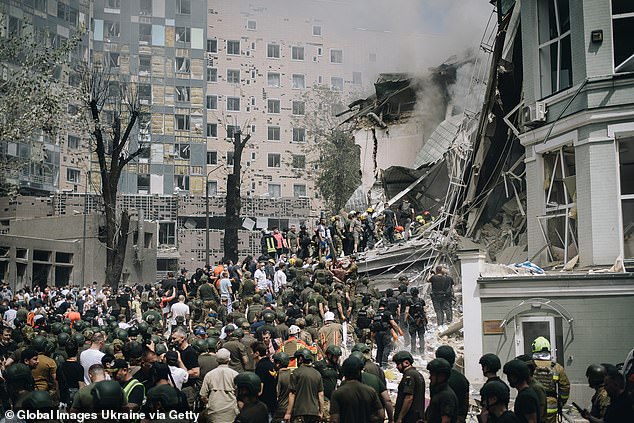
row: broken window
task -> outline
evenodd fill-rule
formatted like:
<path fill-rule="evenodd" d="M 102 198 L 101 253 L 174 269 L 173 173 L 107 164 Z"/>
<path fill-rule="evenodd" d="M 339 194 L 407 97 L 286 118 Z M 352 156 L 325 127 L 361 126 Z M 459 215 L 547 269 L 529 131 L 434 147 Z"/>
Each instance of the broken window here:
<path fill-rule="evenodd" d="M 141 104 L 150 104 L 152 99 L 152 91 L 151 84 L 138 84 L 138 93 L 139 99 Z"/>
<path fill-rule="evenodd" d="M 139 55 L 139 73 L 150 73 L 151 71 L 151 56 L 149 55 Z"/>
<path fill-rule="evenodd" d="M 570 13 L 568 0 L 538 0 L 538 17 L 539 47 L 541 90 L 542 98 L 572 86 L 572 63 L 570 21 Z"/>
<path fill-rule="evenodd" d="M 176 9 L 178 14 L 189 15 L 191 14 L 191 0 L 177 0 L 176 3 L 177 3 L 177 7 Z"/>
<path fill-rule="evenodd" d="M 67 168 L 67 181 L 71 183 L 78 184 L 80 183 L 80 170 L 76 169 Z"/>
<path fill-rule="evenodd" d="M 232 55 L 240 55 L 240 41 L 238 40 L 227 40 L 227 54 Z"/>
<path fill-rule="evenodd" d="M 331 89 L 334 91 L 342 92 L 344 87 L 344 82 L 343 78 L 337 77 L 331 77 Z"/>
<path fill-rule="evenodd" d="M 176 101 L 179 102 L 186 102 L 190 101 L 190 87 L 182 86 L 176 86 L 175 89 L 175 93 Z"/>
<path fill-rule="evenodd" d="M 176 114 L 175 117 L 175 128 L 178 130 L 189 130 L 190 128 L 190 116 L 188 115 L 180 114 Z"/>
<path fill-rule="evenodd" d="M 180 190 L 189 191 L 189 175 L 174 175 L 174 186 L 180 189 Z"/>
<path fill-rule="evenodd" d="M 175 245 L 176 241 L 176 235 L 175 226 L 176 226 L 175 222 L 159 222 L 159 245 Z"/>
<path fill-rule="evenodd" d="M 543 154 L 546 215 L 537 217 L 539 222 L 541 231 L 548 248 L 549 260 L 566 263 L 578 253 L 577 238 L 576 176 L 574 146 L 565 146 L 553 151 Z"/>
<path fill-rule="evenodd" d="M 239 131 L 240 131 L 240 126 L 232 125 L 227 125 L 226 130 L 227 128 L 227 138 L 232 139 L 234 138 L 236 133 Z"/>
<path fill-rule="evenodd" d="M 269 72 L 267 75 L 267 83 L 268 87 L 280 87 L 280 74 L 278 73 Z"/>
<path fill-rule="evenodd" d="M 119 66 L 119 61 L 120 57 L 119 53 L 109 52 L 107 62 L 107 66 L 111 68 L 118 68 Z"/>
<path fill-rule="evenodd" d="M 277 183 L 269 183 L 268 186 L 268 191 L 269 197 L 273 198 L 277 198 L 281 197 L 281 185 Z"/>
<path fill-rule="evenodd" d="M 208 151 L 207 154 L 207 165 L 217 165 L 218 161 L 218 158 L 217 151 Z"/>
<path fill-rule="evenodd" d="M 271 168 L 277 168 L 281 167 L 281 157 L 279 153 L 268 153 L 268 167 Z"/>
<path fill-rule="evenodd" d="M 292 88 L 295 89 L 305 89 L 305 75 L 301 74 L 293 74 L 292 77 Z"/>
<path fill-rule="evenodd" d="M 152 14 L 152 0 L 140 0 L 140 9 L 139 14 L 142 16 L 151 16 Z"/>
<path fill-rule="evenodd" d="M 230 83 L 239 84 L 240 82 L 240 70 L 232 69 L 228 69 L 227 72 L 227 82 Z"/>
<path fill-rule="evenodd" d="M 228 167 L 229 166 L 233 166 L 234 164 L 234 151 L 228 151 L 226 155 L 226 159 Z"/>
<path fill-rule="evenodd" d="M 218 125 L 215 123 L 208 123 L 207 125 L 206 136 L 209 137 L 217 138 L 218 134 Z"/>
<path fill-rule="evenodd" d="M 634 2 L 622 0 L 612 0 L 612 33 L 614 57 L 614 64 L 615 72 L 630 72 L 634 71 L 634 45 L 631 41 L 631 31 L 634 26 Z"/>
<path fill-rule="evenodd" d="M 304 47 L 295 46 L 293 47 L 292 48 L 292 60 L 298 60 L 303 61 L 304 59 Z"/>
<path fill-rule="evenodd" d="M 293 128 L 293 142 L 302 143 L 304 143 L 306 139 L 306 132 L 305 128 Z"/>
<path fill-rule="evenodd" d="M 190 59 L 185 57 L 176 57 L 175 64 L 175 68 L 177 73 L 189 73 L 190 71 Z"/>
<path fill-rule="evenodd" d="M 207 78 L 207 82 L 217 82 L 218 78 L 218 72 L 217 68 L 207 68 L 207 74 L 206 72 Z"/>
<path fill-rule="evenodd" d="M 294 184 L 293 187 L 293 196 L 296 197 L 306 197 L 307 195 L 306 185 L 304 184 Z"/>
<path fill-rule="evenodd" d="M 292 101 L 292 114 L 295 115 L 304 115 L 305 113 L 305 105 L 304 101 Z"/>
<path fill-rule="evenodd" d="M 206 45 L 206 51 L 209 53 L 217 53 L 218 49 L 217 48 L 217 39 L 208 39 Z"/>
<path fill-rule="evenodd" d="M 330 62 L 334 64 L 339 64 L 343 63 L 343 50 L 339 49 L 331 49 L 330 52 Z"/>
<path fill-rule="evenodd" d="M 227 97 L 227 111 L 240 111 L 240 98 L 238 97 Z"/>
<path fill-rule="evenodd" d="M 68 135 L 68 147 L 71 149 L 78 149 L 80 145 L 80 138 L 76 136 L 70 135 Z"/>
<path fill-rule="evenodd" d="M 175 41 L 177 42 L 186 43 L 190 43 L 191 41 L 191 29 L 188 27 L 176 27 L 175 36 Z"/>
<path fill-rule="evenodd" d="M 624 258 L 634 258 L 634 138 L 620 139 L 618 143 L 619 149 L 619 162 L 621 197 L 621 206 L 623 230 L 623 246 Z"/>
<path fill-rule="evenodd" d="M 267 139 L 270 141 L 280 141 L 280 127 L 278 126 L 268 126 L 267 133 Z"/>
<path fill-rule="evenodd" d="M 313 25 L 312 30 L 313 37 L 314 36 L 321 36 L 322 34 L 322 30 L 321 26 L 317 25 Z"/>
<path fill-rule="evenodd" d="M 139 194 L 145 194 L 149 192 L 150 188 L 150 175 L 148 174 L 140 174 L 138 175 L 137 176 L 137 189 Z"/>
<path fill-rule="evenodd" d="M 139 24 L 139 40 L 141 44 L 150 44 L 152 41 L 152 25 L 150 24 Z"/>
<path fill-rule="evenodd" d="M 267 109 L 268 113 L 277 114 L 281 113 L 280 112 L 280 100 L 274 99 L 268 99 L 267 102 Z"/>
<path fill-rule="evenodd" d="M 250 30 L 256 30 L 257 28 L 257 22 L 254 20 L 248 20 L 247 23 L 247 29 Z"/>
<path fill-rule="evenodd" d="M 190 157 L 190 146 L 189 144 L 185 144 L 177 143 L 178 144 L 174 144 L 174 149 L 175 155 L 181 159 L 185 159 L 188 160 Z"/>
<path fill-rule="evenodd" d="M 108 38 L 118 38 L 120 35 L 120 24 L 119 22 L 111 21 L 104 21 L 104 36 Z"/>
<path fill-rule="evenodd" d="M 294 155 L 296 154 L 292 155 L 292 168 L 297 169 L 305 169 L 306 161 L 305 155 Z"/>
<path fill-rule="evenodd" d="M 280 45 L 276 44 L 268 44 L 267 47 L 267 57 L 270 58 L 280 58 Z"/>

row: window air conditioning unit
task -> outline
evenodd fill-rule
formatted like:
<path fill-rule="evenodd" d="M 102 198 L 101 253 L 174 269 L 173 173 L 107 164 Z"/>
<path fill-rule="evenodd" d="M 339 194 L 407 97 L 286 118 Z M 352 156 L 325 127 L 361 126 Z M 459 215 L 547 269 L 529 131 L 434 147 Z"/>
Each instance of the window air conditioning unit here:
<path fill-rule="evenodd" d="M 527 105 L 523 107 L 522 114 L 522 121 L 525 126 L 537 126 L 545 122 L 546 120 L 547 111 L 545 102 L 541 101 L 538 101 L 533 104 Z"/>

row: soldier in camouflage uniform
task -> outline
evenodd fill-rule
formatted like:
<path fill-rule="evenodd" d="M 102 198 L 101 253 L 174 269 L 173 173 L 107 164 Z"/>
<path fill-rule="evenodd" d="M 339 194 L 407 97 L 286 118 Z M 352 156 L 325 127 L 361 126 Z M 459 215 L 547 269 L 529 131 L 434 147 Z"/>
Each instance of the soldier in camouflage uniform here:
<path fill-rule="evenodd" d="M 592 364 L 587 368 L 586 375 L 589 386 L 595 390 L 594 394 L 591 401 L 591 410 L 583 410 L 581 413 L 582 417 L 594 423 L 598 421 L 602 421 L 605 415 L 606 410 L 611 402 L 609 395 L 605 388 L 604 379 L 607 374 L 607 371 L 603 365 L 597 364 Z"/>

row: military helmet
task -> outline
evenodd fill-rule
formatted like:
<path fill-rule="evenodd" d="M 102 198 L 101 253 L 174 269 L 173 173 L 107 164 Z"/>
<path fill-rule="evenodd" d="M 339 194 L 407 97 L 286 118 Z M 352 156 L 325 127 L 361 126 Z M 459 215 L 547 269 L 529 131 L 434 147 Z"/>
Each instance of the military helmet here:
<path fill-rule="evenodd" d="M 95 406 L 100 410 L 119 410 L 125 401 L 123 390 L 119 382 L 112 380 L 102 380 L 104 381 L 97 382 L 91 391 Z"/>
<path fill-rule="evenodd" d="M 364 359 L 361 359 L 355 356 L 351 355 L 342 363 L 342 370 L 345 375 L 358 375 L 364 367 Z"/>
<path fill-rule="evenodd" d="M 156 301 L 152 300 L 148 301 L 148 308 L 152 309 L 157 307 L 157 305 Z"/>
<path fill-rule="evenodd" d="M 530 375 L 530 371 L 527 363 L 518 359 L 514 359 L 506 363 L 503 368 L 503 373 L 508 376 L 513 375 L 521 380 L 528 381 Z"/>
<path fill-rule="evenodd" d="M 451 372 L 451 366 L 447 360 L 443 358 L 435 358 L 427 364 L 427 370 L 431 373 L 436 373 L 434 374 L 440 373 L 445 374 L 449 376 Z"/>
<path fill-rule="evenodd" d="M 92 329 L 90 328 L 86 328 L 82 333 L 85 339 L 92 339 L 95 333 L 96 332 Z"/>
<path fill-rule="evenodd" d="M 131 337 L 136 337 L 138 336 L 140 332 L 139 328 L 135 326 L 130 326 L 132 327 L 128 328 L 128 336 Z"/>
<path fill-rule="evenodd" d="M 363 354 L 370 352 L 370 348 L 367 344 L 363 343 L 356 343 L 352 348 L 352 352 L 358 351 L 362 353 Z"/>
<path fill-rule="evenodd" d="M 335 345 L 329 345 L 326 350 L 326 354 L 330 354 L 336 356 L 340 356 L 342 355 L 342 351 L 340 347 Z"/>
<path fill-rule="evenodd" d="M 288 354 L 282 351 L 275 353 L 272 358 L 274 363 L 279 363 L 283 367 L 287 367 L 290 363 L 290 358 Z"/>
<path fill-rule="evenodd" d="M 244 320 L 245 321 L 241 322 L 240 327 L 243 331 L 248 332 L 250 332 L 250 327 L 251 327 L 248 321 Z"/>
<path fill-rule="evenodd" d="M 110 315 L 106 318 L 106 322 L 109 324 L 114 323 L 116 323 L 116 318 L 114 316 Z"/>
<path fill-rule="evenodd" d="M 25 381 L 32 377 L 32 373 L 30 368 L 26 365 L 22 363 L 15 363 L 7 368 L 5 372 L 5 379 L 9 382 Z"/>
<path fill-rule="evenodd" d="M 160 356 L 161 355 L 165 354 L 167 352 L 167 348 L 164 344 L 160 343 L 155 345 L 155 353 Z"/>
<path fill-rule="evenodd" d="M 314 359 L 313 358 L 311 351 L 307 348 L 302 348 L 294 352 L 294 357 L 303 359 L 305 361 L 310 362 Z"/>
<path fill-rule="evenodd" d="M 115 332 L 119 327 L 117 322 L 113 321 L 113 322 L 108 323 L 108 329 L 113 332 L 114 335 L 115 333 Z"/>
<path fill-rule="evenodd" d="M 243 323 L 244 322 L 248 322 L 246 318 L 242 317 L 240 317 L 234 321 L 234 324 L 239 327 L 241 327 Z"/>
<path fill-rule="evenodd" d="M 410 294 L 413 296 L 417 296 L 419 293 L 419 289 L 416 287 L 412 287 L 410 290 Z"/>
<path fill-rule="evenodd" d="M 44 345 L 47 340 L 44 336 L 40 335 L 36 335 L 31 342 L 31 346 L 38 352 L 43 352 L 44 350 Z"/>
<path fill-rule="evenodd" d="M 54 335 L 58 335 L 61 331 L 62 325 L 62 323 L 58 322 L 54 322 L 56 323 L 51 324 L 51 331 Z"/>
<path fill-rule="evenodd" d="M 72 334 L 72 330 L 69 324 L 63 324 L 61 328 L 61 332 L 66 332 L 64 333 Z"/>
<path fill-rule="evenodd" d="M 148 333 L 149 333 L 149 326 L 147 322 L 143 321 L 141 321 L 137 326 L 139 330 L 139 331 L 142 335 Z"/>
<path fill-rule="evenodd" d="M 83 334 L 81 333 L 76 333 L 72 335 L 72 339 L 80 348 L 85 342 L 85 338 Z"/>
<path fill-rule="evenodd" d="M 442 345 L 436 349 L 435 356 L 438 358 L 442 358 L 449 362 L 450 366 L 453 366 L 455 362 L 456 356 L 455 352 L 451 346 L 447 345 Z"/>
<path fill-rule="evenodd" d="M 48 340 L 46 340 L 43 345 L 43 351 L 46 355 L 50 357 L 52 355 L 56 348 L 54 343 L 52 341 Z"/>
<path fill-rule="evenodd" d="M 231 335 L 236 338 L 239 339 L 240 339 L 244 337 L 244 331 L 240 328 L 236 328 L 232 333 Z"/>
<path fill-rule="evenodd" d="M 591 364 L 586 371 L 586 376 L 588 380 L 589 386 L 593 388 L 596 388 L 603 384 L 605 376 L 607 375 L 607 370 L 603 365 L 599 364 Z"/>
<path fill-rule="evenodd" d="M 216 337 L 209 337 L 206 341 L 208 349 L 211 351 L 216 351 L 217 346 L 218 342 L 218 338 Z"/>
<path fill-rule="evenodd" d="M 532 352 L 535 353 L 545 351 L 549 352 L 551 348 L 550 342 L 545 337 L 541 336 L 540 336 L 533 341 L 532 346 Z"/>
<path fill-rule="evenodd" d="M 364 354 L 359 351 L 353 351 L 350 355 L 351 357 L 355 357 L 364 361 L 365 363 L 365 359 Z"/>
<path fill-rule="evenodd" d="M 147 324 L 151 325 L 155 324 L 156 320 L 156 316 L 153 314 L 149 314 L 145 317 L 145 322 L 146 320 Z"/>
<path fill-rule="evenodd" d="M 126 341 L 128 340 L 128 331 L 124 329 L 120 328 L 114 332 L 115 338 L 125 342 Z"/>
<path fill-rule="evenodd" d="M 402 293 L 406 292 L 407 290 L 407 285 L 405 284 L 400 284 L 398 288 L 399 292 Z"/>
<path fill-rule="evenodd" d="M 482 356 L 479 361 L 479 364 L 487 367 L 488 372 L 498 372 L 501 368 L 501 362 L 498 356 L 492 353 L 487 353 Z"/>
<path fill-rule="evenodd" d="M 388 301 L 387 298 L 384 297 L 379 300 L 379 307 L 386 307 L 388 305 Z"/>
<path fill-rule="evenodd" d="M 407 351 L 400 351 L 396 353 L 393 356 L 392 360 L 397 364 L 399 364 L 406 360 L 407 360 L 412 364 L 414 363 L 414 359 L 411 353 Z"/>
<path fill-rule="evenodd" d="M 77 320 L 73 325 L 73 329 L 80 332 L 85 328 L 87 324 L 85 321 L 81 320 Z"/>
<path fill-rule="evenodd" d="M 35 390 L 30 392 L 25 396 L 23 400 L 22 405 L 25 410 L 43 410 L 50 409 L 54 408 L 54 404 L 52 399 L 48 391 Z"/>
<path fill-rule="evenodd" d="M 309 327 L 313 325 L 314 323 L 314 317 L 312 314 L 308 314 L 310 315 L 305 316 L 305 324 Z"/>
<path fill-rule="evenodd" d="M 192 345 L 195 351 L 199 354 L 206 353 L 208 350 L 208 345 L 205 339 L 196 339 L 193 343 Z"/>
<path fill-rule="evenodd" d="M 72 337 L 68 334 L 64 332 L 62 332 L 57 335 L 57 341 L 58 345 L 62 347 L 66 345 L 67 343 L 71 338 Z"/>
<path fill-rule="evenodd" d="M 500 403 L 508 404 L 510 397 L 510 393 L 508 387 L 502 382 L 498 380 L 492 380 L 485 383 L 485 385 L 481 388 L 480 392 L 482 399 L 489 398 L 495 396 Z"/>
<path fill-rule="evenodd" d="M 237 389 L 242 388 L 246 388 L 250 395 L 257 395 L 260 391 L 261 384 L 261 380 L 258 375 L 250 371 L 246 371 L 239 374 L 234 378 L 234 383 Z"/>
<path fill-rule="evenodd" d="M 275 319 L 275 315 L 274 312 L 270 311 L 268 311 L 263 313 L 263 320 L 267 323 L 273 323 Z"/>

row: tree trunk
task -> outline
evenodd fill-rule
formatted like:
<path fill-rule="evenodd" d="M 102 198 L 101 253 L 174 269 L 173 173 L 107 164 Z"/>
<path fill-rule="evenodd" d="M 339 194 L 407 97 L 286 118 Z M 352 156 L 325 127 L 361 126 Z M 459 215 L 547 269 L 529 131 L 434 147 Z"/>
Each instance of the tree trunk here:
<path fill-rule="evenodd" d="M 114 248 L 108 250 L 108 256 L 106 272 L 106 284 L 111 287 L 116 291 L 118 288 L 122 273 L 126 252 L 130 222 L 130 218 L 126 209 L 121 213 L 119 230 L 117 231 L 116 238 L 113 243 Z M 139 236 L 139 242 L 142 242 L 141 233 Z M 114 227 L 116 228 L 116 223 Z"/>
<path fill-rule="evenodd" d="M 244 148 L 250 137 L 248 134 L 243 141 L 241 135 L 239 131 L 234 134 L 234 156 L 233 173 L 228 175 L 227 180 L 226 211 L 226 221 L 223 245 L 225 258 L 231 260 L 235 263 L 238 261 L 238 231 L 241 225 L 240 215 L 241 207 L 241 159 Z"/>

